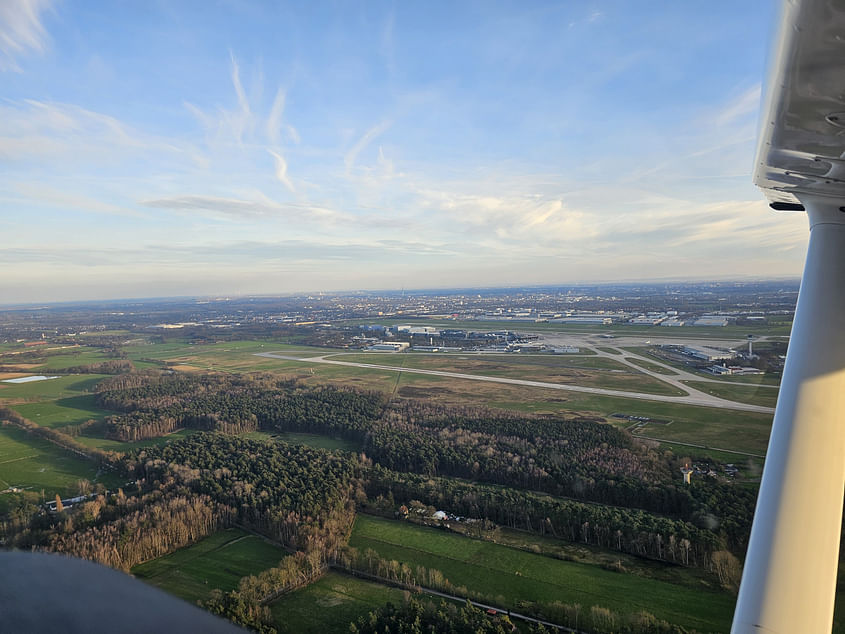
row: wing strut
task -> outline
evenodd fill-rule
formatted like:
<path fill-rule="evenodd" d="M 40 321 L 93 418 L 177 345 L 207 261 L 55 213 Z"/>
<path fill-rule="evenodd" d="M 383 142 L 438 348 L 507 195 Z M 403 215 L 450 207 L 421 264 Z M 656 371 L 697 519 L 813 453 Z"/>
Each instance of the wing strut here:
<path fill-rule="evenodd" d="M 830 634 L 832 627 L 845 482 L 845 213 L 839 211 L 840 201 L 798 195 L 808 211 L 811 229 L 809 247 L 778 401 L 732 630 L 733 634 L 771 632 L 790 634 Z"/>
<path fill-rule="evenodd" d="M 800 291 L 732 629 L 732 633 L 830 634 L 832 626 L 845 486 L 845 211 L 845 2 L 841 0 L 783 0 L 780 27 L 774 45 L 761 117 L 754 177 L 776 211 L 807 211 L 810 227 L 810 239 Z"/>

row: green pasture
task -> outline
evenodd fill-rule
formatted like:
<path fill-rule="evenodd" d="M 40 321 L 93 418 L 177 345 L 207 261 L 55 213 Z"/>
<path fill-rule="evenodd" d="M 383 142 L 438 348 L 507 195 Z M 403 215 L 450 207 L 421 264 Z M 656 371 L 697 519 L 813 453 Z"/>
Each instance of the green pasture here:
<path fill-rule="evenodd" d="M 213 588 L 228 591 L 236 589 L 242 577 L 252 575 L 277 565 L 286 554 L 283 549 L 261 538 L 236 528 L 231 528 L 219 532 L 168 555 L 133 567 L 132 574 L 148 583 L 191 602 L 206 599 Z"/>
<path fill-rule="evenodd" d="M 81 347 L 70 351 L 64 351 L 60 354 L 52 354 L 46 358 L 45 362 L 36 369 L 40 373 L 45 373 L 51 370 L 63 370 L 70 367 L 78 366 L 82 366 L 114 360 L 114 359 L 105 355 L 102 349 L 87 347 Z"/>
<path fill-rule="evenodd" d="M 52 379 L 19 384 L 0 383 L 0 407 L 4 400 L 29 401 L 37 401 L 51 399 L 56 399 L 74 396 L 92 391 L 98 382 L 103 379 L 106 375 L 87 374 L 89 375 L 67 375 Z M 40 370 L 32 374 L 42 374 Z"/>
<path fill-rule="evenodd" d="M 13 409 L 29 420 L 41 426 L 60 428 L 70 425 L 78 425 L 92 419 L 97 420 L 103 419 L 106 415 L 114 413 L 99 407 L 96 403 L 96 396 L 91 393 L 77 396 L 67 397 L 54 400 L 14 405 Z"/>
<path fill-rule="evenodd" d="M 390 602 L 398 606 L 404 602 L 404 594 L 402 590 L 334 572 L 329 572 L 314 583 L 284 596 L 272 604 L 271 608 L 274 624 L 280 633 L 288 634 L 348 634 L 350 623 Z"/>
<path fill-rule="evenodd" d="M 0 429 L 0 491 L 13 486 L 28 490 L 39 492 L 43 489 L 47 499 L 53 498 L 57 493 L 63 497 L 75 495 L 77 491 L 76 482 L 81 479 L 102 483 L 108 488 L 119 486 L 124 480 L 109 472 L 98 473 L 98 466 L 94 462 L 78 456 L 51 443 L 10 425 L 2 425 Z"/>
<path fill-rule="evenodd" d="M 612 571 L 593 565 L 564 561 L 484 541 L 475 540 L 436 529 L 398 521 L 358 515 L 349 544 L 361 550 L 371 548 L 385 558 L 410 565 L 439 569 L 456 588 L 462 586 L 507 608 L 517 608 L 521 601 L 548 603 L 556 601 L 580 604 L 586 609 L 594 604 L 623 613 L 632 613 L 645 610 L 669 622 L 704 631 L 729 631 L 735 599 L 727 593 L 689 587 Z"/>

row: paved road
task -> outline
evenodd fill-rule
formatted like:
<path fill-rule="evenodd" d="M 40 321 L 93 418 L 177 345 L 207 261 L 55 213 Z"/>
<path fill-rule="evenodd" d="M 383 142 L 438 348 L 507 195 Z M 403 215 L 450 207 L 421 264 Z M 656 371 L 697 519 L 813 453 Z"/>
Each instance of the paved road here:
<path fill-rule="evenodd" d="M 255 353 L 256 356 L 309 363 L 318 363 L 366 369 L 373 369 L 478 381 L 575 392 L 642 400 L 703 406 L 770 414 L 774 412 L 773 408 L 735 402 L 713 396 L 690 388 L 681 384 L 683 389 L 691 393 L 686 396 L 669 396 L 572 385 L 501 377 L 496 377 L 427 369 L 407 368 L 378 364 L 370 364 L 326 359 L 322 356 L 310 357 L 301 357 L 270 352 Z M 654 373 L 653 375 L 665 380 L 665 376 Z M 644 371 L 638 366 L 633 366 L 639 371 Z M 613 355 L 618 361 L 619 356 Z"/>

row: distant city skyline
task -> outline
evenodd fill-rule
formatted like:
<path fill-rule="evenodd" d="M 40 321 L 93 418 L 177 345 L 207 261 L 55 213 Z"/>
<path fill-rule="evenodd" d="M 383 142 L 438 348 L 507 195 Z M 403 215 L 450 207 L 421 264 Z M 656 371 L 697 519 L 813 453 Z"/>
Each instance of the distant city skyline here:
<path fill-rule="evenodd" d="M 64 0 L 11 0 L 0 5 L 0 304 L 139 297 L 275 294 L 324 291 L 519 286 L 667 279 L 795 278 L 801 270 L 808 233 L 804 214 L 774 214 L 751 181 L 761 82 L 774 19 L 774 2 L 708 4 L 597 2 L 336 3 L 202 2 L 119 4 Z"/>

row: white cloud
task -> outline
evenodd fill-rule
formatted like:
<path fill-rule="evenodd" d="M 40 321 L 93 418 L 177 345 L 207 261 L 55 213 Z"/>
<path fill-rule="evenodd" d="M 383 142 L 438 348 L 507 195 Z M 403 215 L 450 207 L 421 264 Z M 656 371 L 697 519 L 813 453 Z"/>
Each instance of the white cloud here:
<path fill-rule="evenodd" d="M 232 118 L 232 127 L 235 137 L 240 144 L 242 142 L 244 133 L 250 126 L 252 122 L 252 114 L 251 109 L 240 80 L 240 73 L 239 66 L 234 56 L 230 50 L 231 70 L 231 79 L 237 98 L 239 109 Z"/>
<path fill-rule="evenodd" d="M 371 128 L 360 138 L 346 154 L 344 160 L 347 170 L 351 169 L 354 166 L 358 156 L 373 140 L 377 138 L 389 129 L 393 123 L 391 120 L 384 120 Z"/>
<path fill-rule="evenodd" d="M 275 163 L 275 170 L 276 178 L 285 185 L 285 186 L 291 193 L 295 193 L 295 189 L 287 174 L 287 163 L 284 157 L 278 152 L 268 149 L 268 153 L 274 157 Z"/>
<path fill-rule="evenodd" d="M 186 156 L 193 160 L 196 152 L 192 147 L 183 143 L 178 144 L 168 139 L 147 134 L 128 125 L 109 115 L 85 109 L 71 104 L 26 100 L 18 102 L 10 101 L 0 104 L 0 162 L 36 159 L 73 165 L 86 160 L 112 164 L 118 159 L 145 153 L 153 153 L 160 159 L 166 156 Z"/>
<path fill-rule="evenodd" d="M 144 200 L 138 203 L 146 207 L 185 212 L 192 211 L 205 212 L 216 216 L 233 219 L 287 219 L 314 222 L 330 226 L 340 222 L 349 222 L 354 220 L 348 215 L 320 205 L 290 202 L 279 203 L 259 193 L 252 199 L 237 198 L 203 195 L 184 195 Z"/>
<path fill-rule="evenodd" d="M 756 112 L 760 104 L 761 88 L 761 84 L 758 83 L 750 87 L 721 109 L 714 118 L 714 123 L 718 126 L 725 126 L 746 115 L 751 114 Z"/>
<path fill-rule="evenodd" d="M 46 31 L 42 23 L 42 16 L 51 6 L 50 0 L 3 0 L 0 4 L 0 71 L 11 71 L 20 72 L 20 66 L 16 63 L 17 58 L 32 52 L 38 53 L 43 52 L 47 38 Z"/>
<path fill-rule="evenodd" d="M 273 103 L 268 117 L 266 126 L 267 136 L 273 144 L 278 144 L 280 140 L 280 134 L 282 118 L 284 111 L 286 99 L 286 92 L 281 88 L 279 88 Z"/>
<path fill-rule="evenodd" d="M 48 206 L 58 210 L 140 218 L 146 218 L 145 214 L 126 207 L 102 201 L 90 196 L 62 190 L 48 186 L 43 183 L 18 183 L 13 186 L 14 195 L 0 193 L 0 201 L 18 205 L 38 204 Z"/>
<path fill-rule="evenodd" d="M 281 88 L 279 88 L 274 99 L 266 124 L 266 134 L 271 143 L 278 146 L 282 140 L 282 131 L 286 134 L 287 138 L 297 144 L 301 142 L 300 136 L 295 127 L 283 121 L 283 116 L 286 103 L 286 92 Z"/>

